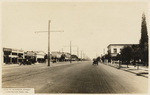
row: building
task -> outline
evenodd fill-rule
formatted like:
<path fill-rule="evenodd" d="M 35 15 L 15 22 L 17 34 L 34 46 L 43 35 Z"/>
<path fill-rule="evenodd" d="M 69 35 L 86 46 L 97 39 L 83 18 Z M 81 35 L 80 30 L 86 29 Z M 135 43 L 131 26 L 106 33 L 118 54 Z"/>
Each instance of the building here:
<path fill-rule="evenodd" d="M 24 62 L 22 61 L 25 60 L 23 61 L 27 60 L 33 63 L 37 62 L 41 63 L 46 62 L 46 58 L 45 57 L 46 55 L 47 54 L 42 51 L 25 51 L 21 49 L 17 49 L 7 48 L 3 48 L 3 63 L 9 64 L 14 63 L 12 64 Z"/>
<path fill-rule="evenodd" d="M 36 53 L 33 51 L 28 51 L 24 52 L 24 58 L 32 63 L 35 63 L 36 61 Z"/>
<path fill-rule="evenodd" d="M 36 60 L 38 63 L 42 63 L 46 62 L 46 57 L 45 59 L 46 53 L 42 51 L 34 51 L 34 52 L 36 56 Z"/>
<path fill-rule="evenodd" d="M 51 52 L 51 58 L 52 60 L 51 61 L 55 62 L 59 61 L 63 53 L 61 52 Z"/>
<path fill-rule="evenodd" d="M 107 49 L 108 47 L 108 55 L 109 53 L 111 57 L 116 57 L 117 55 L 117 54 L 121 53 L 121 50 L 125 47 L 135 45 L 139 45 L 137 44 L 112 44 L 108 45 Z"/>
<path fill-rule="evenodd" d="M 3 48 L 3 60 L 4 58 L 3 62 L 7 64 L 9 63 L 13 63 L 16 64 L 14 63 L 22 62 L 22 60 L 24 57 L 24 51 L 21 49 L 15 49 L 7 48 Z"/>
<path fill-rule="evenodd" d="M 61 60 L 66 61 L 67 61 L 71 60 L 71 58 L 72 56 L 72 60 L 75 60 L 78 58 L 74 57 L 74 55 L 71 56 L 71 54 L 66 52 L 51 52 L 52 56 L 51 54 L 51 59 L 57 61 L 63 61 Z M 64 56 L 64 58 L 60 58 L 63 56 Z"/>
<path fill-rule="evenodd" d="M 61 55 L 64 53 L 60 52 L 51 52 L 53 58 L 61 58 Z"/>
<path fill-rule="evenodd" d="M 77 56 L 78 55 L 71 55 L 71 57 L 72 61 L 76 61 L 79 60 Z"/>
<path fill-rule="evenodd" d="M 65 57 L 65 61 L 67 61 L 71 60 L 71 54 L 66 52 L 64 53 Z"/>

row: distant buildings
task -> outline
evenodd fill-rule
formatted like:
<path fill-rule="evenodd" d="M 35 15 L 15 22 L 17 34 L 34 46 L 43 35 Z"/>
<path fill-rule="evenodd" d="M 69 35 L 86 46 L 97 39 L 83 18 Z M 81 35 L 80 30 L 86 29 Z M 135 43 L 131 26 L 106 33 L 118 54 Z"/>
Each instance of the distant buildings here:
<path fill-rule="evenodd" d="M 64 53 L 60 52 L 51 52 L 53 58 L 61 58 L 61 55 Z"/>
<path fill-rule="evenodd" d="M 46 62 L 47 56 L 48 55 L 44 52 L 42 51 L 25 51 L 21 49 L 4 48 L 3 48 L 3 63 L 10 64 L 17 64 L 23 62 L 25 60 L 27 60 L 31 62 L 32 63 L 39 62 L 37 63 L 42 63 Z M 75 55 L 71 55 L 70 53 L 64 52 L 51 52 L 50 57 L 51 61 L 57 61 L 55 62 L 60 61 L 70 61 L 72 58 L 72 61 L 78 60 L 78 57 Z"/>
<path fill-rule="evenodd" d="M 32 63 L 37 63 L 35 62 L 41 63 L 45 63 L 47 60 L 47 54 L 45 52 L 41 51 L 25 51 L 21 49 L 4 48 L 3 48 L 3 63 L 10 64 L 17 64 L 25 61 L 26 60 L 30 61 Z M 69 60 L 75 61 L 79 60 L 77 56 L 75 55 L 71 55 L 70 53 L 66 52 L 51 52 L 50 57 L 50 58 L 52 62 L 55 61 L 55 62 L 60 61 L 71 61 Z"/>
<path fill-rule="evenodd" d="M 57 61 L 67 61 L 72 60 L 73 61 L 78 60 L 78 57 L 75 55 L 71 55 L 70 53 L 64 52 L 51 52 L 52 56 L 51 54 L 51 59 Z"/>
<path fill-rule="evenodd" d="M 25 51 L 21 49 L 17 49 L 7 48 L 3 48 L 3 63 L 9 64 L 13 64 L 11 63 L 16 64 L 21 62 L 25 59 L 27 59 L 34 63 L 37 62 L 41 63 L 44 62 L 45 62 L 45 58 L 44 58 L 46 54 L 46 53 L 39 51 Z"/>
<path fill-rule="evenodd" d="M 71 54 L 69 53 L 64 53 L 65 59 L 65 61 L 69 61 L 71 58 Z"/>

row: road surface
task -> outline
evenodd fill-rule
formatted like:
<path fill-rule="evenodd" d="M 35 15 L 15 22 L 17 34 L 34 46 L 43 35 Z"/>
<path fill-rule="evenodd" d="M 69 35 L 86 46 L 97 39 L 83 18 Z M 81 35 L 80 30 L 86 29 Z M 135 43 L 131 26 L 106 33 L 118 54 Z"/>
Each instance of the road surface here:
<path fill-rule="evenodd" d="M 2 87 L 5 88 L 9 87 L 10 88 L 34 88 L 36 93 L 95 93 L 102 94 L 100 93 L 106 94 L 107 93 L 111 94 L 112 93 L 116 94 L 125 93 L 129 94 L 130 93 L 147 93 L 148 87 L 148 78 L 143 77 L 141 76 L 137 76 L 134 74 L 121 70 L 105 65 L 101 63 L 100 62 L 98 66 L 93 66 L 91 61 L 85 61 L 85 62 L 65 63 L 61 64 L 60 62 L 58 65 L 53 65 L 49 67 L 45 64 L 41 64 L 25 66 L 9 66 L 3 67 L 2 72 Z"/>

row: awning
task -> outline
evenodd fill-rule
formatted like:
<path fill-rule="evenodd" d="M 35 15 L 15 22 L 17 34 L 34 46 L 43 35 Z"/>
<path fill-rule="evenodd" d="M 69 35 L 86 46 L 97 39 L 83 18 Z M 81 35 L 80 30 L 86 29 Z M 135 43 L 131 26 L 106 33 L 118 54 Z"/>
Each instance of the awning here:
<path fill-rule="evenodd" d="M 16 55 L 9 55 L 9 57 L 14 58 L 18 58 L 18 56 Z"/>
<path fill-rule="evenodd" d="M 35 56 L 38 58 L 43 58 L 44 60 L 44 56 L 40 55 Z"/>

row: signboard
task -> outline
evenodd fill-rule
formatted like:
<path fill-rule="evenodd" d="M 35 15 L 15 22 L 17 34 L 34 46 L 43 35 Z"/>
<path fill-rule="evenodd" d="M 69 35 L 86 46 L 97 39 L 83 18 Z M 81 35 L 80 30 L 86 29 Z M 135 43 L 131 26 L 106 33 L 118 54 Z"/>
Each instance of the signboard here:
<path fill-rule="evenodd" d="M 12 49 L 8 48 L 3 48 L 3 51 L 10 51 L 11 53 Z"/>

